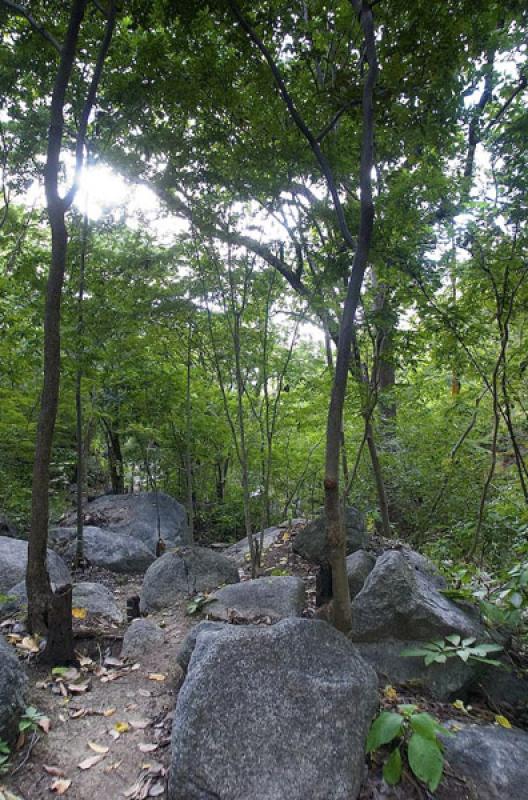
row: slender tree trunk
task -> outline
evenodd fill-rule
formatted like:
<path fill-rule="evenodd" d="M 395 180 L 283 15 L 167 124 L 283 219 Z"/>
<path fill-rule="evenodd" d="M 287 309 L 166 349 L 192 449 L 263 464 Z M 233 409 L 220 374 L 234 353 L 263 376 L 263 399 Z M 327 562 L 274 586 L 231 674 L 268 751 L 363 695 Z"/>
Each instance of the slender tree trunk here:
<path fill-rule="evenodd" d="M 194 541 L 194 508 L 193 485 L 192 443 L 192 413 L 191 390 L 191 377 L 192 333 L 192 325 L 189 321 L 186 374 L 186 462 L 187 506 L 188 522 L 190 541 Z"/>
<path fill-rule="evenodd" d="M 85 473 L 84 454 L 82 391 L 83 363 L 83 347 L 84 323 L 83 310 L 85 279 L 86 253 L 88 230 L 88 218 L 86 212 L 83 217 L 79 269 L 79 273 L 77 333 L 78 345 L 75 398 L 76 404 L 77 476 L 76 507 L 77 527 L 76 550 L 75 561 L 77 568 L 81 567 L 84 561 L 83 546 L 83 494 Z"/>

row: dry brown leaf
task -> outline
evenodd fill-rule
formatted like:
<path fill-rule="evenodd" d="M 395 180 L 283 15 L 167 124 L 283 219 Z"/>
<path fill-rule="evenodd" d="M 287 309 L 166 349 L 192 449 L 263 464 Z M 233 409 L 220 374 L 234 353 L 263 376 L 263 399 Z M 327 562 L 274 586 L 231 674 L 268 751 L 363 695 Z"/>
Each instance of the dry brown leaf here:
<path fill-rule="evenodd" d="M 113 715 L 116 711 L 116 709 L 115 707 L 111 707 L 103 711 L 103 716 L 105 717 L 109 717 Z"/>
<path fill-rule="evenodd" d="M 94 755 L 96 756 L 89 757 L 85 759 L 77 765 L 79 769 L 84 770 L 90 769 L 101 761 L 104 757 L 104 755 Z"/>
<path fill-rule="evenodd" d="M 65 773 L 64 772 L 61 768 L 47 765 L 43 765 L 43 769 L 44 769 L 46 773 L 53 777 L 64 777 Z"/>
<path fill-rule="evenodd" d="M 46 734 L 49 733 L 51 726 L 51 720 L 47 717 L 42 717 L 37 720 L 37 724 Z"/>
<path fill-rule="evenodd" d="M 60 796 L 65 794 L 72 784 L 72 780 L 68 779 L 58 778 L 51 782 L 50 789 L 51 791 Z"/>
<path fill-rule="evenodd" d="M 88 678 L 88 680 L 75 683 L 67 683 L 67 689 L 73 694 L 81 694 L 87 692 L 91 686 L 91 682 Z"/>
<path fill-rule="evenodd" d="M 102 745 L 96 743 L 91 741 L 88 741 L 88 747 L 94 752 L 98 754 L 103 754 L 103 755 L 109 752 L 109 747 Z"/>
<path fill-rule="evenodd" d="M 149 673 L 148 675 L 148 679 L 154 681 L 161 682 L 165 681 L 167 676 L 165 674 L 159 673 Z"/>
<path fill-rule="evenodd" d="M 26 636 L 20 641 L 15 645 L 19 648 L 31 653 L 39 653 L 39 648 L 38 644 L 34 638 L 30 636 Z"/>

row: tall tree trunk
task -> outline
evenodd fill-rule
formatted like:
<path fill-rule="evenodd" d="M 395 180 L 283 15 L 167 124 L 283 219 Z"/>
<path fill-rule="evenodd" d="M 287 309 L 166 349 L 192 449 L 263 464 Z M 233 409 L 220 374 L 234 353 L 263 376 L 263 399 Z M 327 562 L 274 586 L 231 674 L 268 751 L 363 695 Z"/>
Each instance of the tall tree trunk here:
<path fill-rule="evenodd" d="M 192 413 L 191 388 L 192 324 L 189 320 L 186 374 L 186 473 L 187 495 L 187 507 L 189 534 L 191 543 L 194 539 L 194 507 L 193 484 L 192 443 Z"/>
<path fill-rule="evenodd" d="M 76 502 L 77 532 L 75 562 L 77 567 L 81 567 L 84 561 L 83 544 L 83 494 L 85 474 L 84 453 L 82 392 L 83 362 L 83 343 L 84 325 L 83 308 L 85 281 L 86 254 L 88 230 L 88 218 L 85 211 L 82 225 L 79 270 L 77 333 L 78 343 L 75 396 L 76 408 L 77 483 Z"/>

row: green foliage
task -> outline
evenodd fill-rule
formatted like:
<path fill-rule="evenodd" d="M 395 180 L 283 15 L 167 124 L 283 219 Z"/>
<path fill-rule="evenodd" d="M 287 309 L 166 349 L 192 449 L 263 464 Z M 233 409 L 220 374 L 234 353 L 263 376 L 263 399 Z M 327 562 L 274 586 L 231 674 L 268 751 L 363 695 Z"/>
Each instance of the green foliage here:
<path fill-rule="evenodd" d="M 397 745 L 384 760 L 383 777 L 390 786 L 400 782 L 403 768 L 402 752 L 405 753 L 411 770 L 418 779 L 427 785 L 431 792 L 436 791 L 442 779 L 444 760 L 442 743 L 437 736 L 449 734 L 430 713 L 419 711 L 416 705 L 398 705 L 398 712 L 382 711 L 373 722 L 368 735 L 366 745 L 367 752 L 371 753 L 385 747 L 398 739 Z"/>
<path fill-rule="evenodd" d="M 45 715 L 38 711 L 35 707 L 29 706 L 25 710 L 23 715 L 19 722 L 19 731 L 22 733 L 30 731 L 31 732 L 37 730 L 40 722 L 45 719 Z"/>
<path fill-rule="evenodd" d="M 205 595 L 201 594 L 196 594 L 192 599 L 187 605 L 186 610 L 188 615 L 192 616 L 201 613 L 206 605 L 210 602 L 211 598 Z"/>
<path fill-rule="evenodd" d="M 457 634 L 452 634 L 443 639 L 430 642 L 417 647 L 408 648 L 402 651 L 401 655 L 408 657 L 424 657 L 424 662 L 426 666 L 436 663 L 444 664 L 450 658 L 456 656 L 465 662 L 470 660 L 498 666 L 501 662 L 487 657 L 489 653 L 503 651 L 503 646 L 493 643 L 483 643 L 475 644 L 477 638 L 473 637 L 463 638 Z"/>
<path fill-rule="evenodd" d="M 10 763 L 10 757 L 11 753 L 10 748 L 6 741 L 0 739 L 0 775 L 4 775 L 9 771 Z"/>

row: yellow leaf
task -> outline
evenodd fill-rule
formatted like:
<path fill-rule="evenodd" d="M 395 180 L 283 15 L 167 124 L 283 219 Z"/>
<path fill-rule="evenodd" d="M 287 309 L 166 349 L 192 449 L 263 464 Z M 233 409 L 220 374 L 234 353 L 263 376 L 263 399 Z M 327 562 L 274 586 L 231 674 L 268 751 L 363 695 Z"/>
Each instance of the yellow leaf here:
<path fill-rule="evenodd" d="M 391 701 L 396 701 L 398 698 L 398 694 L 394 687 L 390 685 L 386 685 L 384 689 L 384 697 Z"/>
<path fill-rule="evenodd" d="M 121 734 L 127 732 L 129 729 L 129 724 L 126 722 L 116 722 L 114 726 L 114 730 Z"/>
<path fill-rule="evenodd" d="M 503 728 L 510 729 L 512 728 L 512 726 L 508 719 L 504 716 L 500 715 L 496 715 L 495 718 L 495 722 L 499 725 L 503 727 Z"/>
<path fill-rule="evenodd" d="M 87 610 L 84 608 L 79 608 L 75 607 L 73 608 L 72 609 L 72 616 L 73 618 L 82 620 L 86 619 L 87 615 Z"/>

